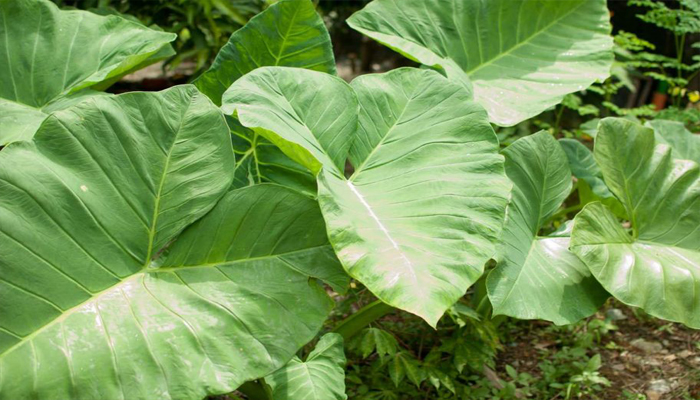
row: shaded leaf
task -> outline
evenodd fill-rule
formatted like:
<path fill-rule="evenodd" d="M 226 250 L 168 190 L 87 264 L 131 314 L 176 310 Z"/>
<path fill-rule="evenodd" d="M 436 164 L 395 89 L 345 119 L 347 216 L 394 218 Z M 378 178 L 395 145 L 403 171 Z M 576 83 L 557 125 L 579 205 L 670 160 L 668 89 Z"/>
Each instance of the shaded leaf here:
<path fill-rule="evenodd" d="M 244 27 L 233 33 L 227 44 L 223 46 L 209 70 L 195 80 L 194 84 L 216 104 L 221 106 L 223 93 L 238 79 L 257 68 L 265 66 L 283 66 L 305 68 L 335 74 L 335 64 L 330 37 L 321 17 L 316 13 L 313 3 L 309 0 L 282 0 L 273 4 L 264 11 L 252 18 Z"/>
<path fill-rule="evenodd" d="M 602 173 L 594 158 L 591 150 L 578 140 L 574 139 L 560 139 L 559 142 L 563 149 L 567 157 L 571 171 L 576 178 L 586 181 L 589 185 L 594 193 L 601 198 L 609 198 L 613 196 L 605 184 L 602 177 Z"/>

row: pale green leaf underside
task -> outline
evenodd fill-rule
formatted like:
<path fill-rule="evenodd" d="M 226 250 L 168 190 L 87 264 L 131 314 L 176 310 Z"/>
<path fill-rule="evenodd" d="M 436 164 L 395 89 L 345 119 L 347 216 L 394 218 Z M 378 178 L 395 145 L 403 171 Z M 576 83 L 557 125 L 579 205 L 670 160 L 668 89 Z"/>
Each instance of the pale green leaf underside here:
<path fill-rule="evenodd" d="M 609 118 L 601 121 L 596 139 L 594 154 L 601 168 L 606 184 L 625 207 L 631 222 L 631 235 L 623 230 L 612 214 L 599 203 L 590 204 L 577 216 L 572 237 L 571 248 L 587 265 L 604 287 L 614 296 L 628 304 L 644 308 L 647 312 L 658 317 L 684 323 L 692 327 L 700 327 L 700 169 L 695 162 L 674 159 L 671 148 L 663 144 L 656 144 L 653 130 L 623 119 Z"/>
<path fill-rule="evenodd" d="M 473 84 L 475 100 L 486 108 L 492 122 L 504 126 L 509 126 L 536 115 L 561 101 L 564 95 L 583 89 L 596 81 L 607 78 L 613 61 L 611 29 L 605 0 L 444 0 L 432 5 L 423 0 L 376 0 L 349 18 L 347 23 L 354 29 L 426 65 L 443 67 L 451 79 L 462 80 L 455 67 L 468 75 Z"/>
<path fill-rule="evenodd" d="M 342 174 L 347 156 L 357 125 L 357 99 L 353 91 L 342 79 L 328 74 L 304 69 L 281 67 L 261 67 L 238 80 L 224 93 L 222 109 L 225 113 L 237 117 L 241 124 L 272 142 L 293 160 L 317 174 L 322 165 L 333 170 L 338 174 Z"/>
<path fill-rule="evenodd" d="M 221 112 L 192 86 L 182 86 L 158 93 L 138 93 L 96 98 L 50 116 L 31 142 L 12 143 L 0 153 L 0 315 L 0 392 L 3 398 L 65 399 L 70 398 L 146 399 L 159 398 L 191 399 L 232 390 L 243 381 L 263 376 L 284 364 L 301 345 L 313 337 L 332 305 L 322 288 L 309 282 L 309 277 L 322 278 L 342 287 L 343 276 L 324 235 L 319 208 L 313 201 L 287 190 L 262 186 L 229 193 L 209 214 L 199 219 L 215 206 L 231 185 L 234 162 L 228 130 Z M 198 219 L 171 247 L 167 257 L 158 261 L 160 269 L 150 265 L 152 258 L 188 225 Z"/>
<path fill-rule="evenodd" d="M 451 306 L 482 273 L 484 263 L 494 255 L 494 247 L 502 226 L 505 205 L 511 187 L 503 172 L 503 158 L 497 154 L 498 142 L 482 108 L 469 99 L 469 94 L 462 86 L 449 81 L 434 71 L 403 68 L 385 74 L 363 76 L 352 83 L 360 102 L 359 127 L 349 156 L 355 168 L 354 174 L 347 180 L 324 168 L 319 176 L 319 200 L 326 221 L 331 242 L 346 270 L 386 303 L 418 315 L 434 326 L 445 310 Z"/>
<path fill-rule="evenodd" d="M 508 215 L 504 228 L 497 266 L 487 277 L 487 287 L 494 314 L 503 314 L 522 319 L 546 319 L 558 324 L 572 323 L 593 314 L 602 304 L 607 296 L 583 263 L 568 250 L 569 237 L 541 237 L 537 236 L 544 223 L 557 211 L 571 190 L 571 175 L 566 155 L 558 143 L 549 133 L 543 131 L 518 140 L 504 150 L 506 173 L 514 185 L 512 198 L 508 208 Z"/>
<path fill-rule="evenodd" d="M 322 19 L 316 12 L 313 3 L 309 0 L 281 0 L 253 18 L 241 29 L 233 33 L 227 44 L 222 47 L 210 69 L 195 80 L 194 84 L 218 105 L 222 103 L 222 96 L 232 83 L 254 69 L 265 66 L 283 66 L 303 68 L 335 74 L 335 62 L 330 37 Z"/>
<path fill-rule="evenodd" d="M 174 34 L 157 31 L 116 16 L 101 16 L 85 11 L 61 11 L 53 3 L 43 0 L 0 0 L 0 93 L 2 117 L 0 131 L 0 146 L 14 140 L 29 140 L 43 119 L 41 113 L 47 113 L 45 106 L 68 94 L 100 83 L 121 75 L 144 62 L 176 38 Z M 26 119 L 26 125 L 17 121 Z M 10 111 L 18 115 L 9 115 Z"/>
<path fill-rule="evenodd" d="M 344 353 L 342 336 L 335 333 L 328 333 L 322 337 L 314 349 L 309 355 L 305 362 L 296 357 L 291 360 L 287 365 L 266 377 L 266 381 L 271 387 L 274 400 L 344 400 L 348 398 L 345 392 L 345 378 L 344 369 L 346 361 Z"/>
<path fill-rule="evenodd" d="M 673 150 L 675 158 L 690 160 L 700 164 L 700 135 L 694 134 L 687 130 L 683 123 L 675 121 L 661 120 L 653 120 L 648 122 L 644 125 L 654 130 L 656 142 L 665 144 L 671 147 Z"/>

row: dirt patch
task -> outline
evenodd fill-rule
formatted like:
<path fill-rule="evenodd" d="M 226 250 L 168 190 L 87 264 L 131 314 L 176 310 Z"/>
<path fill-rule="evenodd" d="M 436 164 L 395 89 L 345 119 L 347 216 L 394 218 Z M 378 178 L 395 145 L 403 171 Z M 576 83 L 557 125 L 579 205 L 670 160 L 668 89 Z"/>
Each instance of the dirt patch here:
<path fill-rule="evenodd" d="M 700 331 L 687 328 L 682 325 L 653 318 L 618 303 L 611 303 L 590 319 L 607 320 L 617 328 L 596 337 L 586 351 L 590 357 L 599 353 L 603 359 L 599 373 L 610 381 L 611 385 L 591 398 L 610 399 L 685 400 L 700 400 Z M 566 345 L 561 331 L 553 332 L 551 324 L 535 321 L 518 323 L 509 335 L 513 340 L 504 343 L 504 348 L 497 356 L 497 370 L 500 376 L 505 370 L 505 365 L 515 366 L 519 372 L 526 372 L 536 377 L 541 376 L 539 364 L 543 358 L 550 357 Z M 587 325 L 581 324 L 576 329 L 587 329 Z M 617 320 L 611 321 L 611 316 Z"/>

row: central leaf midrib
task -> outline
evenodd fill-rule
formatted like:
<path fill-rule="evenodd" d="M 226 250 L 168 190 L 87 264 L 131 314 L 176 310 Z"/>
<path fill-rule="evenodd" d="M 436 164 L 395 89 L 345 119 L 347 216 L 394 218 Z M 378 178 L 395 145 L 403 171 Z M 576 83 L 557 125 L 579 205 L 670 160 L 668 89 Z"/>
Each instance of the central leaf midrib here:
<path fill-rule="evenodd" d="M 142 270 L 148 267 L 149 264 L 153 255 L 153 244 L 156 234 L 156 230 L 160 207 L 160 201 L 162 197 L 162 190 L 163 190 L 169 169 L 170 161 L 174 150 L 177 145 L 178 138 L 181 133 L 188 113 L 197 95 L 196 93 L 190 100 L 186 108 L 182 113 L 179 127 L 174 137 L 166 158 L 158 189 L 156 194 L 151 227 L 149 233 L 149 241 L 146 256 Z"/>
<path fill-rule="evenodd" d="M 353 182 L 356 177 L 361 173 L 366 164 L 371 158 L 374 154 L 384 143 L 398 125 L 409 106 L 410 102 L 415 98 L 411 97 L 407 99 L 401 112 L 392 125 L 387 131 L 377 144 L 370 152 L 365 158 L 363 162 L 356 168 L 352 175 L 348 180 L 349 182 Z"/>
<path fill-rule="evenodd" d="M 414 281 L 417 285 L 417 276 L 413 264 L 403 251 L 397 241 L 394 240 L 387 227 L 383 224 L 378 216 L 374 212 L 370 205 L 366 201 L 360 192 L 356 188 L 351 181 L 347 180 L 346 183 L 352 192 L 367 211 L 379 228 L 406 263 L 405 265 L 409 271 L 410 271 Z"/>

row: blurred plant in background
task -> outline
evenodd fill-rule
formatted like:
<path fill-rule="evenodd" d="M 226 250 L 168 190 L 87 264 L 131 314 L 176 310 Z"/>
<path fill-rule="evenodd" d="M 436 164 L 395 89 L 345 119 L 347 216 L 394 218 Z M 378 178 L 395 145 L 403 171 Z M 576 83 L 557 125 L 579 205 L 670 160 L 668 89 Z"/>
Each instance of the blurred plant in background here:
<path fill-rule="evenodd" d="M 671 33 L 673 37 L 675 56 L 668 56 L 657 53 L 653 45 L 636 53 L 630 64 L 642 70 L 644 74 L 656 80 L 666 87 L 670 97 L 670 107 L 659 112 L 656 118 L 677 120 L 683 122 L 696 132 L 700 129 L 700 111 L 696 108 L 686 108 L 687 103 L 697 103 L 700 97 L 697 91 L 690 92 L 687 87 L 689 83 L 700 71 L 700 53 L 687 57 L 688 45 L 687 39 L 691 35 L 700 33 L 700 3 L 696 0 L 680 0 L 677 8 L 670 7 L 669 3 L 651 0 L 629 0 L 629 5 L 641 6 L 647 9 L 646 13 L 636 16 L 646 23 L 652 24 Z M 694 42 L 689 48 L 700 50 L 700 42 Z"/>
<path fill-rule="evenodd" d="M 156 25 L 165 31 L 178 34 L 178 38 L 174 45 L 177 54 L 166 62 L 166 67 L 175 68 L 185 60 L 194 60 L 196 72 L 200 71 L 211 63 L 221 47 L 225 44 L 232 33 L 241 27 L 252 17 L 277 0 L 130 0 L 52 0 L 61 7 L 73 7 L 90 11 L 100 14 L 121 14 L 127 18 L 136 19 L 146 25 Z"/>

